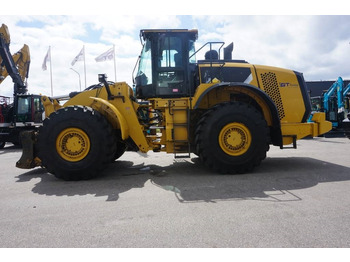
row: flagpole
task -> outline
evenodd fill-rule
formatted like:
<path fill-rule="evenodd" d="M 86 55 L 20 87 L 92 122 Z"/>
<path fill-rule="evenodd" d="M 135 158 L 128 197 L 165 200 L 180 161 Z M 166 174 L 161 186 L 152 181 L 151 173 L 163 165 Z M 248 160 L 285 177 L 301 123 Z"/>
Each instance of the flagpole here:
<path fill-rule="evenodd" d="M 117 82 L 116 70 L 116 66 L 115 51 L 115 44 L 113 44 L 113 50 L 114 64 L 115 82 Z"/>
<path fill-rule="evenodd" d="M 84 68 L 85 82 L 85 90 L 87 88 L 86 73 L 86 69 L 85 54 L 85 45 L 83 45 L 84 60 Z"/>
<path fill-rule="evenodd" d="M 50 58 L 49 56 L 50 64 L 50 73 L 51 89 L 51 98 L 53 95 L 53 88 L 52 73 L 52 65 L 51 50 L 51 46 L 49 46 L 49 54 Z"/>

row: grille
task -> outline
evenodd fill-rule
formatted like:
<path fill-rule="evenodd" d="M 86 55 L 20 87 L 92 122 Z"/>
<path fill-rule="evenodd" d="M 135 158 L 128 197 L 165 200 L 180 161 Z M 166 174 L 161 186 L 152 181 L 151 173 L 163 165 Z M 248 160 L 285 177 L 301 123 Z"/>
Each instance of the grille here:
<path fill-rule="evenodd" d="M 261 74 L 261 77 L 264 88 L 264 90 L 270 97 L 274 102 L 278 110 L 280 120 L 284 118 L 285 114 L 281 97 L 276 76 L 274 73 L 270 72 L 266 73 Z"/>

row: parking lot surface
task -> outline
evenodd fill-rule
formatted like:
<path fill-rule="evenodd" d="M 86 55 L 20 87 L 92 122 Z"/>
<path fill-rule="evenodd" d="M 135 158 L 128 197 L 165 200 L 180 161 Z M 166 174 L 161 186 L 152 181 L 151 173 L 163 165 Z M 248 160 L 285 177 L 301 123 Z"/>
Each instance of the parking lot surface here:
<path fill-rule="evenodd" d="M 208 247 L 350 247 L 350 140 L 346 138 L 319 138 L 297 141 L 298 149 L 282 149 L 271 147 L 268 156 L 254 172 L 242 175 L 220 175 L 206 169 L 193 153 L 191 159 L 176 159 L 164 153 L 150 153 L 145 157 L 133 152 L 128 152 L 108 167 L 98 178 L 87 181 L 70 182 L 59 180 L 41 168 L 25 170 L 15 168 L 15 162 L 20 158 L 21 150 L 10 144 L 0 151 L 0 247 Z"/>

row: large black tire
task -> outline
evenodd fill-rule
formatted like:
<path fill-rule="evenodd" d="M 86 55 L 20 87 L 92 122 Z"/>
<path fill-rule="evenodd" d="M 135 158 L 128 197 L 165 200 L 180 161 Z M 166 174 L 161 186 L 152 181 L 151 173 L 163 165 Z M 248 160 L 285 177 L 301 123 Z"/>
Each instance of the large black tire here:
<path fill-rule="evenodd" d="M 70 106 L 59 110 L 51 114 L 49 118 L 46 118 L 39 132 L 37 145 L 38 155 L 42 162 L 42 164 L 48 171 L 58 178 L 66 180 L 84 180 L 92 178 L 98 175 L 112 160 L 116 151 L 116 139 L 115 134 L 111 126 L 104 117 L 98 112 L 88 107 L 76 106 Z"/>
<path fill-rule="evenodd" d="M 265 120 L 260 112 L 255 108 L 247 104 L 240 102 L 233 102 L 220 104 L 216 106 L 203 115 L 202 119 L 198 123 L 195 133 L 195 137 L 196 151 L 200 157 L 201 161 L 208 167 L 218 172 L 226 174 L 245 173 L 251 171 L 260 164 L 262 160 L 266 158 L 266 153 L 269 149 L 269 129 Z"/>
<path fill-rule="evenodd" d="M 0 149 L 3 149 L 5 146 L 6 142 L 2 142 L 4 141 L 0 142 Z"/>
<path fill-rule="evenodd" d="M 117 145 L 116 149 L 114 153 L 114 156 L 112 160 L 113 162 L 122 156 L 125 152 L 127 148 L 127 145 L 123 142 L 121 137 L 120 130 L 116 130 L 116 136 L 115 134 L 117 141 Z"/>

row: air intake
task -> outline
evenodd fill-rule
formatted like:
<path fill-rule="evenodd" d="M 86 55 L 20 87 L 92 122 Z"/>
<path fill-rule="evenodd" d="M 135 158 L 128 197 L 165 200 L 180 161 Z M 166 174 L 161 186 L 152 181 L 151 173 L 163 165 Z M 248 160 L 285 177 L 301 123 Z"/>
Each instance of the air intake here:
<path fill-rule="evenodd" d="M 275 73 L 269 72 L 267 73 L 261 74 L 261 77 L 263 85 L 264 90 L 270 97 L 274 102 L 278 110 L 280 120 L 282 120 L 285 116 L 285 114 L 281 97 L 276 76 Z"/>

